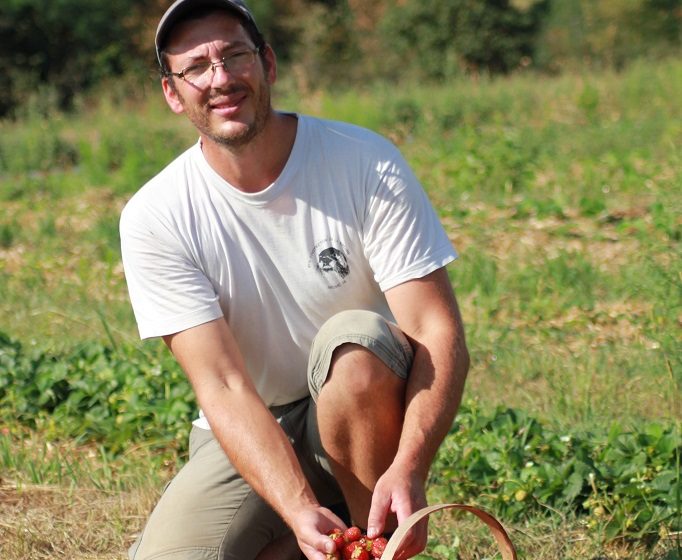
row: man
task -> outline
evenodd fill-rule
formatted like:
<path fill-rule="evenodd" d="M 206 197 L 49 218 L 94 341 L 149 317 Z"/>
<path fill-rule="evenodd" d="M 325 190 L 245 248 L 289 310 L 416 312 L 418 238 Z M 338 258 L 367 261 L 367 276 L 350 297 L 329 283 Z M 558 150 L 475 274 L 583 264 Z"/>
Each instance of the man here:
<path fill-rule="evenodd" d="M 459 311 L 444 266 L 457 257 L 419 184 L 394 146 L 374 133 L 353 126 L 272 110 L 269 93 L 277 72 L 276 58 L 242 0 L 177 0 L 162 17 L 155 36 L 164 96 L 173 113 L 185 114 L 199 131 L 199 141 L 148 183 L 128 203 L 121 217 L 122 254 L 131 299 L 142 338 L 161 336 L 189 377 L 202 412 L 190 435 L 190 459 L 169 484 L 129 556 L 135 559 L 298 559 L 323 560 L 335 550 L 327 532 L 352 522 L 373 536 L 392 531 L 406 516 L 426 505 L 424 484 L 434 455 L 450 427 L 459 404 L 469 363 Z M 426 528 L 423 523 L 408 536 L 397 558 L 409 558 L 425 548 Z"/>

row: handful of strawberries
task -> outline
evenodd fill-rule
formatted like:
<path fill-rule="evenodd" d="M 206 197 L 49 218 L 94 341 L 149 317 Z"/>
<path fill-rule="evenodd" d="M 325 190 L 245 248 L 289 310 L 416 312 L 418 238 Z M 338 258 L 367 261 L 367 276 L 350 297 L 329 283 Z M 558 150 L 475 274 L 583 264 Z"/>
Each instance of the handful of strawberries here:
<path fill-rule="evenodd" d="M 332 554 L 327 554 L 327 560 L 370 560 L 370 558 L 378 559 L 381 558 L 387 543 L 387 539 L 382 536 L 370 540 L 358 527 L 352 526 L 344 531 L 337 528 L 328 533 L 336 545 L 336 551 Z"/>

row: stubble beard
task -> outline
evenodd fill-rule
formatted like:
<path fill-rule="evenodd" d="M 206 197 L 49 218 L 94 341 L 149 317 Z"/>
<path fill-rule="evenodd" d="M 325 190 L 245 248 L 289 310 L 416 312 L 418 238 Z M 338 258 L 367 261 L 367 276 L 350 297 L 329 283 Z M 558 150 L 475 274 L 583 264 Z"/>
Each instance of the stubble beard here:
<path fill-rule="evenodd" d="M 209 104 L 211 98 L 227 94 L 232 94 L 245 88 L 232 88 L 226 91 L 216 90 L 205 104 L 199 107 L 188 105 L 178 92 L 178 96 L 185 110 L 187 116 L 203 137 L 219 145 L 234 151 L 247 145 L 263 131 L 271 115 L 271 97 L 269 84 L 263 81 L 255 98 L 254 113 L 253 121 L 235 131 L 221 131 L 210 122 L 210 112 Z"/>

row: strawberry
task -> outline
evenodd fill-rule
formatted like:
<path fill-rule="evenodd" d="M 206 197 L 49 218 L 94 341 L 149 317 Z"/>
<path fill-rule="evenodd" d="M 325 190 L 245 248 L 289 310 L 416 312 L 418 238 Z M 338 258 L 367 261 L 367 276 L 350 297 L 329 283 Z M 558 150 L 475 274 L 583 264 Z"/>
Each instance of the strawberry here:
<path fill-rule="evenodd" d="M 344 538 L 347 543 L 358 541 L 362 537 L 362 533 L 360 529 L 356 526 L 352 526 L 345 530 L 344 535 L 343 533 Z"/>
<path fill-rule="evenodd" d="M 388 542 L 386 538 L 382 537 L 376 537 L 372 543 L 371 554 L 373 558 L 377 559 L 381 558 L 386 547 Z"/>
<path fill-rule="evenodd" d="M 340 552 L 343 548 L 345 544 L 344 533 L 341 529 L 337 528 L 329 532 L 328 535 L 335 542 L 336 550 Z"/>
<path fill-rule="evenodd" d="M 326 557 L 325 555 L 326 560 L 341 560 L 341 553 L 337 551 L 333 552 L 335 553 L 326 553 Z"/>
<path fill-rule="evenodd" d="M 351 560 L 351 556 L 353 552 L 355 549 L 355 543 L 349 543 L 345 544 L 342 550 L 342 556 L 343 560 Z"/>
<path fill-rule="evenodd" d="M 373 540 L 369 538 L 365 535 L 360 538 L 358 542 L 361 544 L 364 549 L 368 551 L 368 552 L 372 550 Z"/>
<path fill-rule="evenodd" d="M 370 560 L 369 554 L 358 541 L 354 541 L 347 543 L 343 550 L 343 560 Z"/>

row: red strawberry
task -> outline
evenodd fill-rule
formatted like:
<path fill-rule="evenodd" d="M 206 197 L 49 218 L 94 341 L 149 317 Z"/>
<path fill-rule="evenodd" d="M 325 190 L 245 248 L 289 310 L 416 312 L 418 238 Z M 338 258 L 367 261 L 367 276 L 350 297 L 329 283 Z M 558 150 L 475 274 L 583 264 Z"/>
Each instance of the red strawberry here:
<path fill-rule="evenodd" d="M 337 528 L 329 532 L 328 535 L 334 541 L 337 551 L 341 552 L 345 544 L 344 533 L 341 529 Z"/>
<path fill-rule="evenodd" d="M 343 550 L 343 560 L 370 560 L 369 554 L 358 541 L 354 541 L 347 544 L 346 545 Z"/>
<path fill-rule="evenodd" d="M 372 543 L 371 554 L 373 558 L 377 559 L 381 558 L 386 547 L 388 542 L 386 538 L 382 537 L 376 537 Z"/>
<path fill-rule="evenodd" d="M 341 560 L 341 553 L 338 551 L 333 552 L 335 553 L 326 553 L 326 560 Z"/>
<path fill-rule="evenodd" d="M 351 556 L 353 552 L 355 549 L 355 543 L 349 543 L 345 544 L 342 550 L 342 556 L 343 560 L 351 560 Z"/>
<path fill-rule="evenodd" d="M 356 526 L 352 526 L 345 530 L 343 535 L 346 542 L 353 542 L 358 541 L 362 537 L 362 533 L 360 529 Z"/>
<path fill-rule="evenodd" d="M 373 539 L 369 539 L 366 535 L 365 535 L 360 538 L 358 542 L 361 544 L 364 549 L 368 551 L 368 552 L 372 550 Z"/>

